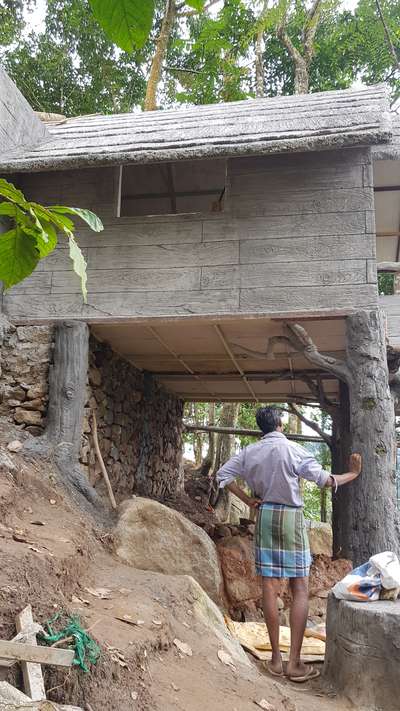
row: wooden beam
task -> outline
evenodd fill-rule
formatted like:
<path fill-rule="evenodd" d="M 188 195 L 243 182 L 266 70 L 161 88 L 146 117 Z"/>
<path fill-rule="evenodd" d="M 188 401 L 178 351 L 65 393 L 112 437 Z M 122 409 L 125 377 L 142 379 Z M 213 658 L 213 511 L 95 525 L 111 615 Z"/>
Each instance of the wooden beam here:
<path fill-rule="evenodd" d="M 219 197 L 221 193 L 221 189 L 219 187 L 218 189 L 185 191 L 175 192 L 175 197 L 190 197 L 203 196 L 216 195 Z M 170 198 L 171 196 L 170 192 L 160 192 L 158 193 L 141 193 L 130 195 L 123 195 L 122 200 L 130 200 L 162 198 Z"/>
<path fill-rule="evenodd" d="M 400 262 L 381 262 L 377 264 L 377 271 L 380 272 L 400 272 Z"/>
<path fill-rule="evenodd" d="M 174 215 L 177 211 L 176 199 L 176 195 L 174 189 L 173 169 L 171 163 L 166 164 L 167 178 L 167 184 L 170 198 L 171 202 L 171 210 Z"/>
<path fill-rule="evenodd" d="M 400 191 L 400 185 L 395 185 L 391 186 L 387 185 L 389 186 L 378 186 L 374 187 L 374 192 L 396 192 Z"/>
<path fill-rule="evenodd" d="M 230 428 L 214 426 L 198 425 L 192 425 L 184 423 L 184 427 L 186 431 L 192 431 L 211 432 L 236 435 L 251 436 L 261 438 L 264 434 L 259 430 L 255 430 L 235 428 Z M 299 434 L 284 434 L 290 440 L 297 441 L 324 442 L 323 438 L 316 436 L 311 436 Z"/>
<path fill-rule="evenodd" d="M 376 233 L 376 237 L 399 237 L 400 235 L 400 231 L 398 230 L 394 230 L 392 231 L 386 231 L 378 232 Z"/>
<path fill-rule="evenodd" d="M 214 324 L 214 328 L 216 331 L 226 351 L 241 377 L 247 389 L 257 403 L 259 400 L 252 387 L 247 379 L 246 375 L 238 363 L 223 333 L 222 329 L 219 324 Z"/>
<path fill-rule="evenodd" d="M 71 667 L 75 654 L 74 650 L 70 650 L 40 646 L 29 644 L 0 640 L 0 659 L 13 660 L 21 662 L 32 662 L 40 664 L 48 664 L 58 666 L 67 667 Z"/>
<path fill-rule="evenodd" d="M 37 663 L 23 661 L 21 664 L 25 692 L 29 696 L 31 700 L 36 701 L 42 700 L 46 698 L 45 688 L 41 665 Z M 16 628 L 18 633 L 26 633 L 33 624 L 32 606 L 28 605 L 16 616 Z M 37 647 L 36 633 L 31 633 L 26 636 L 26 642 Z"/>

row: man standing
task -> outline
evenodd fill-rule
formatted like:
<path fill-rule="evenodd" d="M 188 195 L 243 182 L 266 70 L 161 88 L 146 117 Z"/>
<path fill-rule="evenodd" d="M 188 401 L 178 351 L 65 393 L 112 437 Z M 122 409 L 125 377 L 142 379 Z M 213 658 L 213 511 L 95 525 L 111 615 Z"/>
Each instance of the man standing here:
<path fill-rule="evenodd" d="M 308 616 L 308 579 L 311 562 L 309 543 L 303 513 L 303 505 L 299 482 L 301 478 L 314 482 L 321 488 L 341 486 L 357 478 L 361 471 L 361 456 L 353 453 L 350 458 L 350 471 L 340 475 L 332 475 L 324 470 L 308 451 L 284 437 L 280 410 L 266 406 L 256 412 L 256 421 L 264 435 L 260 441 L 245 448 L 222 466 L 217 475 L 220 488 L 226 487 L 248 505 L 258 509 L 255 537 L 255 558 L 257 574 L 262 576 L 263 610 L 272 649 L 272 659 L 268 666 L 270 673 L 276 676 L 287 675 L 291 681 L 302 682 L 318 676 L 319 672 L 301 661 L 300 653 Z M 277 602 L 280 578 L 288 578 L 292 596 L 290 615 L 291 641 L 290 658 L 284 671 L 279 645 L 279 615 Z M 256 498 L 251 498 L 233 482 L 238 477 L 244 479 Z"/>

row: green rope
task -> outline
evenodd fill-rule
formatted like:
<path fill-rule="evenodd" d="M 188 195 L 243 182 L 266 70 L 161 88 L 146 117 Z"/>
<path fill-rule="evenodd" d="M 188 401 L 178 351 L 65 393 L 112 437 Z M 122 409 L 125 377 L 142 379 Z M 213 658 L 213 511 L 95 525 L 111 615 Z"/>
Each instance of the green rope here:
<path fill-rule="evenodd" d="M 66 624 L 61 630 L 57 631 L 53 628 L 53 623 L 57 621 L 61 617 L 61 613 L 58 613 L 44 624 L 49 633 L 40 635 L 40 637 L 46 644 L 51 645 L 63 639 L 73 637 L 73 645 L 75 653 L 73 664 L 78 666 L 85 672 L 89 672 L 88 663 L 96 664 L 100 654 L 100 648 L 97 643 L 93 640 L 81 626 L 79 618 L 75 617 L 68 617 Z"/>

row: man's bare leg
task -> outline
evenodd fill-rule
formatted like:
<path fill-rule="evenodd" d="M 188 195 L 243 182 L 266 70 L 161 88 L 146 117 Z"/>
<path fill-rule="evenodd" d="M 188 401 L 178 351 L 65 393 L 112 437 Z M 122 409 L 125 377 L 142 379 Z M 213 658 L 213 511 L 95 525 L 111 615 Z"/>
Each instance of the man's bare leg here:
<path fill-rule="evenodd" d="M 270 665 L 270 669 L 277 674 L 281 674 L 283 670 L 281 653 L 279 646 L 279 614 L 277 601 L 279 589 L 279 579 L 274 578 L 262 577 L 263 599 L 263 610 L 265 622 L 267 627 L 272 650 L 272 659 Z"/>
<path fill-rule="evenodd" d="M 307 671 L 307 667 L 301 660 L 301 648 L 303 641 L 307 620 L 309 603 L 308 598 L 308 577 L 290 578 L 290 586 L 293 598 L 290 613 L 291 644 L 289 661 L 287 667 L 287 675 L 292 677 L 297 676 L 303 676 Z"/>

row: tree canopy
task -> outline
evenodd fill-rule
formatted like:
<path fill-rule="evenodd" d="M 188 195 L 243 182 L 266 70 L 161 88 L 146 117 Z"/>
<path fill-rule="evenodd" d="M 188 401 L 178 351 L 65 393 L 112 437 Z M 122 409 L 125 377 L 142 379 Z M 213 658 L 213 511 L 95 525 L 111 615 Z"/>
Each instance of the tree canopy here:
<path fill-rule="evenodd" d="M 113 34 L 107 21 L 99 25 L 102 9 L 110 4 L 101 0 L 47 0 L 44 27 L 36 31 L 29 31 L 29 9 L 34 10 L 36 0 L 27 4 L 17 0 L 0 0 L 0 60 L 35 109 L 69 115 L 131 111 L 136 107 L 157 108 L 183 103 L 207 103 L 236 100 L 257 95 L 293 94 L 296 70 L 293 52 L 308 60 L 309 91 L 319 91 L 347 87 L 357 80 L 365 83 L 388 82 L 395 100 L 400 94 L 400 4 L 387 0 L 360 0 L 353 11 L 344 8 L 338 0 L 252 0 L 189 1 L 163 0 L 141 4 L 134 0 L 117 0 L 118 8 L 130 7 L 127 21 L 131 31 L 122 37 L 123 15 L 119 14 L 120 34 Z M 146 6 L 149 14 L 132 30 L 134 14 Z M 307 32 L 310 36 L 311 52 L 307 55 Z"/>

